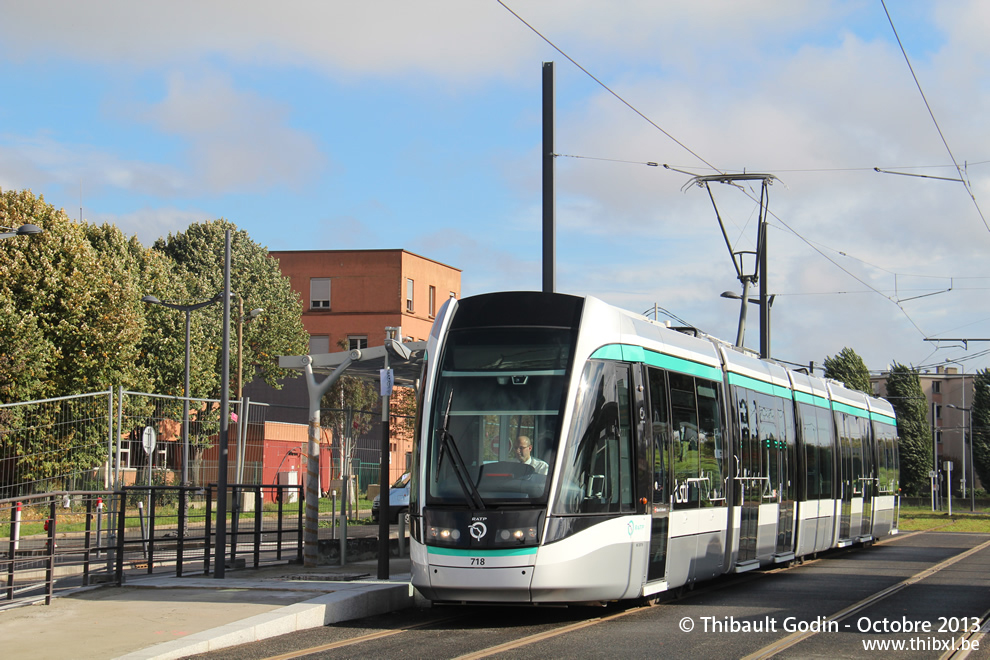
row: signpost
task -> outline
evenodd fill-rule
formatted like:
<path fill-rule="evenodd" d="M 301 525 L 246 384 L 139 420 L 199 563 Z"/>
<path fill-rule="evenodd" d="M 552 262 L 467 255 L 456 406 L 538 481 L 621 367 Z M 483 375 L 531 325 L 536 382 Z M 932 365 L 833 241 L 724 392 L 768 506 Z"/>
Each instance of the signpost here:
<path fill-rule="evenodd" d="M 150 507 L 154 450 L 157 443 L 157 434 L 155 430 L 152 426 L 146 426 L 142 434 L 142 445 L 148 457 L 148 470 L 147 483 L 148 487 L 147 502 L 147 510 L 150 516 Z M 141 518 L 142 541 L 146 538 L 144 528 L 143 518 Z M 141 512 L 140 507 L 141 503 L 139 501 L 139 517 Z"/>

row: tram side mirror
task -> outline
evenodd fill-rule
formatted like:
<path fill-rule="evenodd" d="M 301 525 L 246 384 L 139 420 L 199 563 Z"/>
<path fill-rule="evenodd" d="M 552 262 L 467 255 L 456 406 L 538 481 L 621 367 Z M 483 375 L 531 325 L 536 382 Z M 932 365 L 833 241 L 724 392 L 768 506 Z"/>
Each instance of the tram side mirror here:
<path fill-rule="evenodd" d="M 605 475 L 591 475 L 589 491 L 588 495 L 591 497 L 602 498 L 605 484 Z"/>

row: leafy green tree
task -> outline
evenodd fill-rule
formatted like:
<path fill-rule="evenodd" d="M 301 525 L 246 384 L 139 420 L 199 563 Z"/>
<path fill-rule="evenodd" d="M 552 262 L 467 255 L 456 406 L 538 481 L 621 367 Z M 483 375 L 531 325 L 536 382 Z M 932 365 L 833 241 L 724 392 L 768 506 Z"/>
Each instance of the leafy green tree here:
<path fill-rule="evenodd" d="M 230 308 L 230 393 L 236 398 L 238 350 L 242 350 L 243 385 L 259 377 L 273 387 L 280 388 L 279 378 L 295 373 L 278 367 L 278 356 L 305 354 L 309 337 L 302 324 L 302 303 L 275 261 L 269 257 L 267 249 L 251 240 L 248 234 L 225 219 L 190 225 L 185 231 L 157 240 L 152 250 L 174 266 L 184 277 L 184 296 L 167 301 L 185 303 L 207 300 L 224 290 L 225 231 L 231 230 L 231 290 L 234 295 Z M 223 304 L 219 303 L 191 312 L 191 340 L 190 395 L 196 397 L 219 398 L 221 393 L 223 318 Z M 149 305 L 148 315 L 160 329 L 161 337 L 155 343 L 160 349 L 148 347 L 149 355 L 157 349 L 160 360 L 176 369 L 166 382 L 181 392 L 182 388 L 185 314 L 161 306 Z M 211 443 L 219 426 L 219 412 L 213 407 L 194 406 L 190 428 L 191 474 L 195 483 L 199 483 L 204 449 Z M 244 311 L 262 307 L 264 314 L 243 324 L 242 343 L 238 347 L 239 301 L 243 302 Z M 167 298 L 154 290 L 145 290 L 163 300 Z M 149 261 L 149 268 L 162 266 Z"/>
<path fill-rule="evenodd" d="M 43 233 L 21 240 L 8 240 L 0 244 L 0 309 L 4 309 L 0 330 L 0 389 L 7 400 L 24 401 L 105 390 L 119 384 L 129 389 L 146 384 L 148 374 L 140 359 L 139 343 L 143 330 L 143 315 L 137 295 L 137 281 L 119 252 L 99 251 L 89 241 L 90 226 L 76 222 L 29 191 L 4 191 L 0 196 L 0 223 L 13 227 L 29 221 L 42 227 Z M 12 451 L 19 457 L 16 470 L 22 481 L 53 479 L 100 465 L 106 454 L 105 426 L 78 421 L 69 432 L 55 435 L 43 432 L 19 436 Z M 58 418 L 75 419 L 73 411 L 78 402 L 67 401 L 37 413 L 52 419 L 31 418 L 35 428 L 46 428 Z"/>
<path fill-rule="evenodd" d="M 25 401 L 104 390 L 120 385 L 129 390 L 178 395 L 184 390 L 185 317 L 181 312 L 140 302 L 149 293 L 165 301 L 186 302 L 211 298 L 223 289 L 224 231 L 233 229 L 233 290 L 243 298 L 246 308 L 265 307 L 264 316 L 244 326 L 243 357 L 247 383 L 257 374 L 274 386 L 286 372 L 277 367 L 278 355 L 303 353 L 309 339 L 301 323 L 301 302 L 269 253 L 224 219 L 195 225 L 148 248 L 109 225 L 98 226 L 74 221 L 30 191 L 0 191 L 0 224 L 16 227 L 28 221 L 43 228 L 43 234 L 0 242 L 0 401 Z M 220 393 L 222 305 L 214 305 L 191 314 L 191 395 L 216 399 Z M 29 479 L 51 478 L 96 466 L 105 458 L 105 428 L 90 452 L 73 451 L 71 459 L 54 459 L 53 439 L 37 433 L 32 441 L 14 440 L 16 447 L 0 447 L 5 457 L 18 456 L 16 470 Z M 212 429 L 215 414 L 205 409 L 196 428 Z M 15 426 L 11 411 L 5 411 L 0 423 Z M 232 306 L 232 336 L 236 337 L 237 305 Z M 231 359 L 236 364 L 237 344 L 233 341 Z M 0 472 L 12 472 L 6 463 Z"/>
<path fill-rule="evenodd" d="M 990 488 L 990 369 L 984 369 L 976 373 L 974 380 L 974 392 L 975 396 L 971 412 L 971 438 L 974 469 L 984 489 Z"/>
<path fill-rule="evenodd" d="M 153 249 L 175 264 L 177 268 L 187 274 L 187 300 L 207 300 L 223 290 L 223 267 L 226 230 L 231 229 L 231 289 L 235 297 L 231 303 L 231 364 L 236 365 L 237 353 L 238 295 L 245 309 L 263 308 L 265 313 L 243 326 L 243 346 L 244 384 L 259 377 L 273 387 L 280 388 L 279 379 L 295 374 L 278 366 L 278 356 L 304 354 L 307 350 L 309 337 L 302 324 L 302 302 L 287 278 L 283 276 L 277 262 L 269 257 L 267 249 L 253 241 L 247 233 L 225 219 L 189 225 L 185 231 L 157 240 Z M 203 360 L 200 370 L 192 378 L 194 395 L 218 398 L 221 390 L 222 303 L 193 312 L 198 324 L 199 337 L 193 353 Z M 178 318 L 184 315 L 160 307 Z M 232 380 L 236 379 L 236 367 L 230 371 Z M 163 299 L 156 291 L 145 291 Z M 231 392 L 237 384 L 232 382 Z"/>
<path fill-rule="evenodd" d="M 927 418 L 927 400 L 924 395 L 917 371 L 900 364 L 895 364 L 888 375 L 887 382 L 887 398 L 895 410 L 898 433 L 900 439 L 899 452 L 902 488 L 907 495 L 921 495 L 930 492 L 928 473 L 932 468 L 933 463 L 931 430 Z"/>
<path fill-rule="evenodd" d="M 16 315 L 37 329 L 35 351 L 48 365 L 46 376 L 41 382 L 35 381 L 31 391 L 20 392 L 36 398 L 106 389 L 118 384 L 129 388 L 143 383 L 146 376 L 138 360 L 138 345 L 143 329 L 143 320 L 135 280 L 127 274 L 117 255 L 100 252 L 89 243 L 86 226 L 71 219 L 28 191 L 5 191 L 0 199 L 4 224 L 17 225 L 30 220 L 44 229 L 43 233 L 18 242 L 5 241 L 0 248 L 4 253 L 0 267 L 0 301 L 12 305 Z M 9 355 L 12 348 L 4 342 L 2 353 Z M 21 332 L 30 332 L 26 325 Z"/>
<path fill-rule="evenodd" d="M 872 387 L 868 370 L 862 359 L 853 349 L 845 347 L 835 357 L 826 357 L 824 361 L 825 376 L 843 383 L 848 388 L 872 394 Z"/>

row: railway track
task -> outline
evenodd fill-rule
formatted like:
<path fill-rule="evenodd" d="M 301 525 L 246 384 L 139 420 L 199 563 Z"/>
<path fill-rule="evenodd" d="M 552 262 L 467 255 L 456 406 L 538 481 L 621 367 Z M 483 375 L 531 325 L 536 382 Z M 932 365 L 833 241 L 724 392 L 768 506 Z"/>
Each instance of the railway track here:
<path fill-rule="evenodd" d="M 899 536 L 870 548 L 847 548 L 795 566 L 723 578 L 661 602 L 593 608 L 444 607 L 399 613 L 292 635 L 201 656 L 218 660 L 222 658 L 397 658 L 420 657 L 467 660 L 495 657 L 652 657 L 668 651 L 681 657 L 784 658 L 827 654 L 836 657 L 876 657 L 881 648 L 867 649 L 866 644 L 916 642 L 914 657 L 962 660 L 975 648 L 982 648 L 990 621 L 990 537 L 928 532 Z M 734 633 L 713 624 L 730 621 L 740 625 L 774 621 L 776 629 Z M 799 623 L 818 622 L 820 629 L 787 632 L 781 623 L 789 616 Z M 927 623 L 931 626 L 925 632 L 910 629 Z M 694 627 L 688 631 L 685 621 L 691 619 Z"/>

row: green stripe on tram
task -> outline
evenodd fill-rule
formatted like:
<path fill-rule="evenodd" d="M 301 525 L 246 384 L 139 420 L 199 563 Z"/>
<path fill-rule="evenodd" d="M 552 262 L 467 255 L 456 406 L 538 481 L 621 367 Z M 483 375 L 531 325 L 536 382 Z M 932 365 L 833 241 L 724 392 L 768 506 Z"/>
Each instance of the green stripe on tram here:
<path fill-rule="evenodd" d="M 523 556 L 536 554 L 538 549 L 537 547 L 503 549 L 476 549 L 446 548 L 434 546 L 427 546 L 427 549 L 430 554 L 449 556 L 459 556 L 468 557 L 472 556 L 497 557 Z"/>
<path fill-rule="evenodd" d="M 611 344 L 599 348 L 592 354 L 591 358 L 629 362 L 639 362 L 677 372 L 712 380 L 722 380 L 722 373 L 720 369 L 689 360 L 659 353 L 642 347 L 622 344 Z"/>
<path fill-rule="evenodd" d="M 804 403 L 826 409 L 830 409 L 830 401 L 826 398 L 798 391 L 794 391 L 794 397 L 797 402 Z"/>
<path fill-rule="evenodd" d="M 833 401 L 833 410 L 859 417 L 869 419 L 870 417 L 868 411 L 860 408 L 854 407 L 850 405 L 835 401 Z"/>
<path fill-rule="evenodd" d="M 753 390 L 761 393 L 788 399 L 792 399 L 792 390 L 787 388 L 739 374 L 730 372 L 728 375 L 728 380 L 729 384 Z"/>
<path fill-rule="evenodd" d="M 876 422 L 883 423 L 893 426 L 896 426 L 896 419 L 883 413 L 875 412 L 870 412 L 870 419 Z"/>

